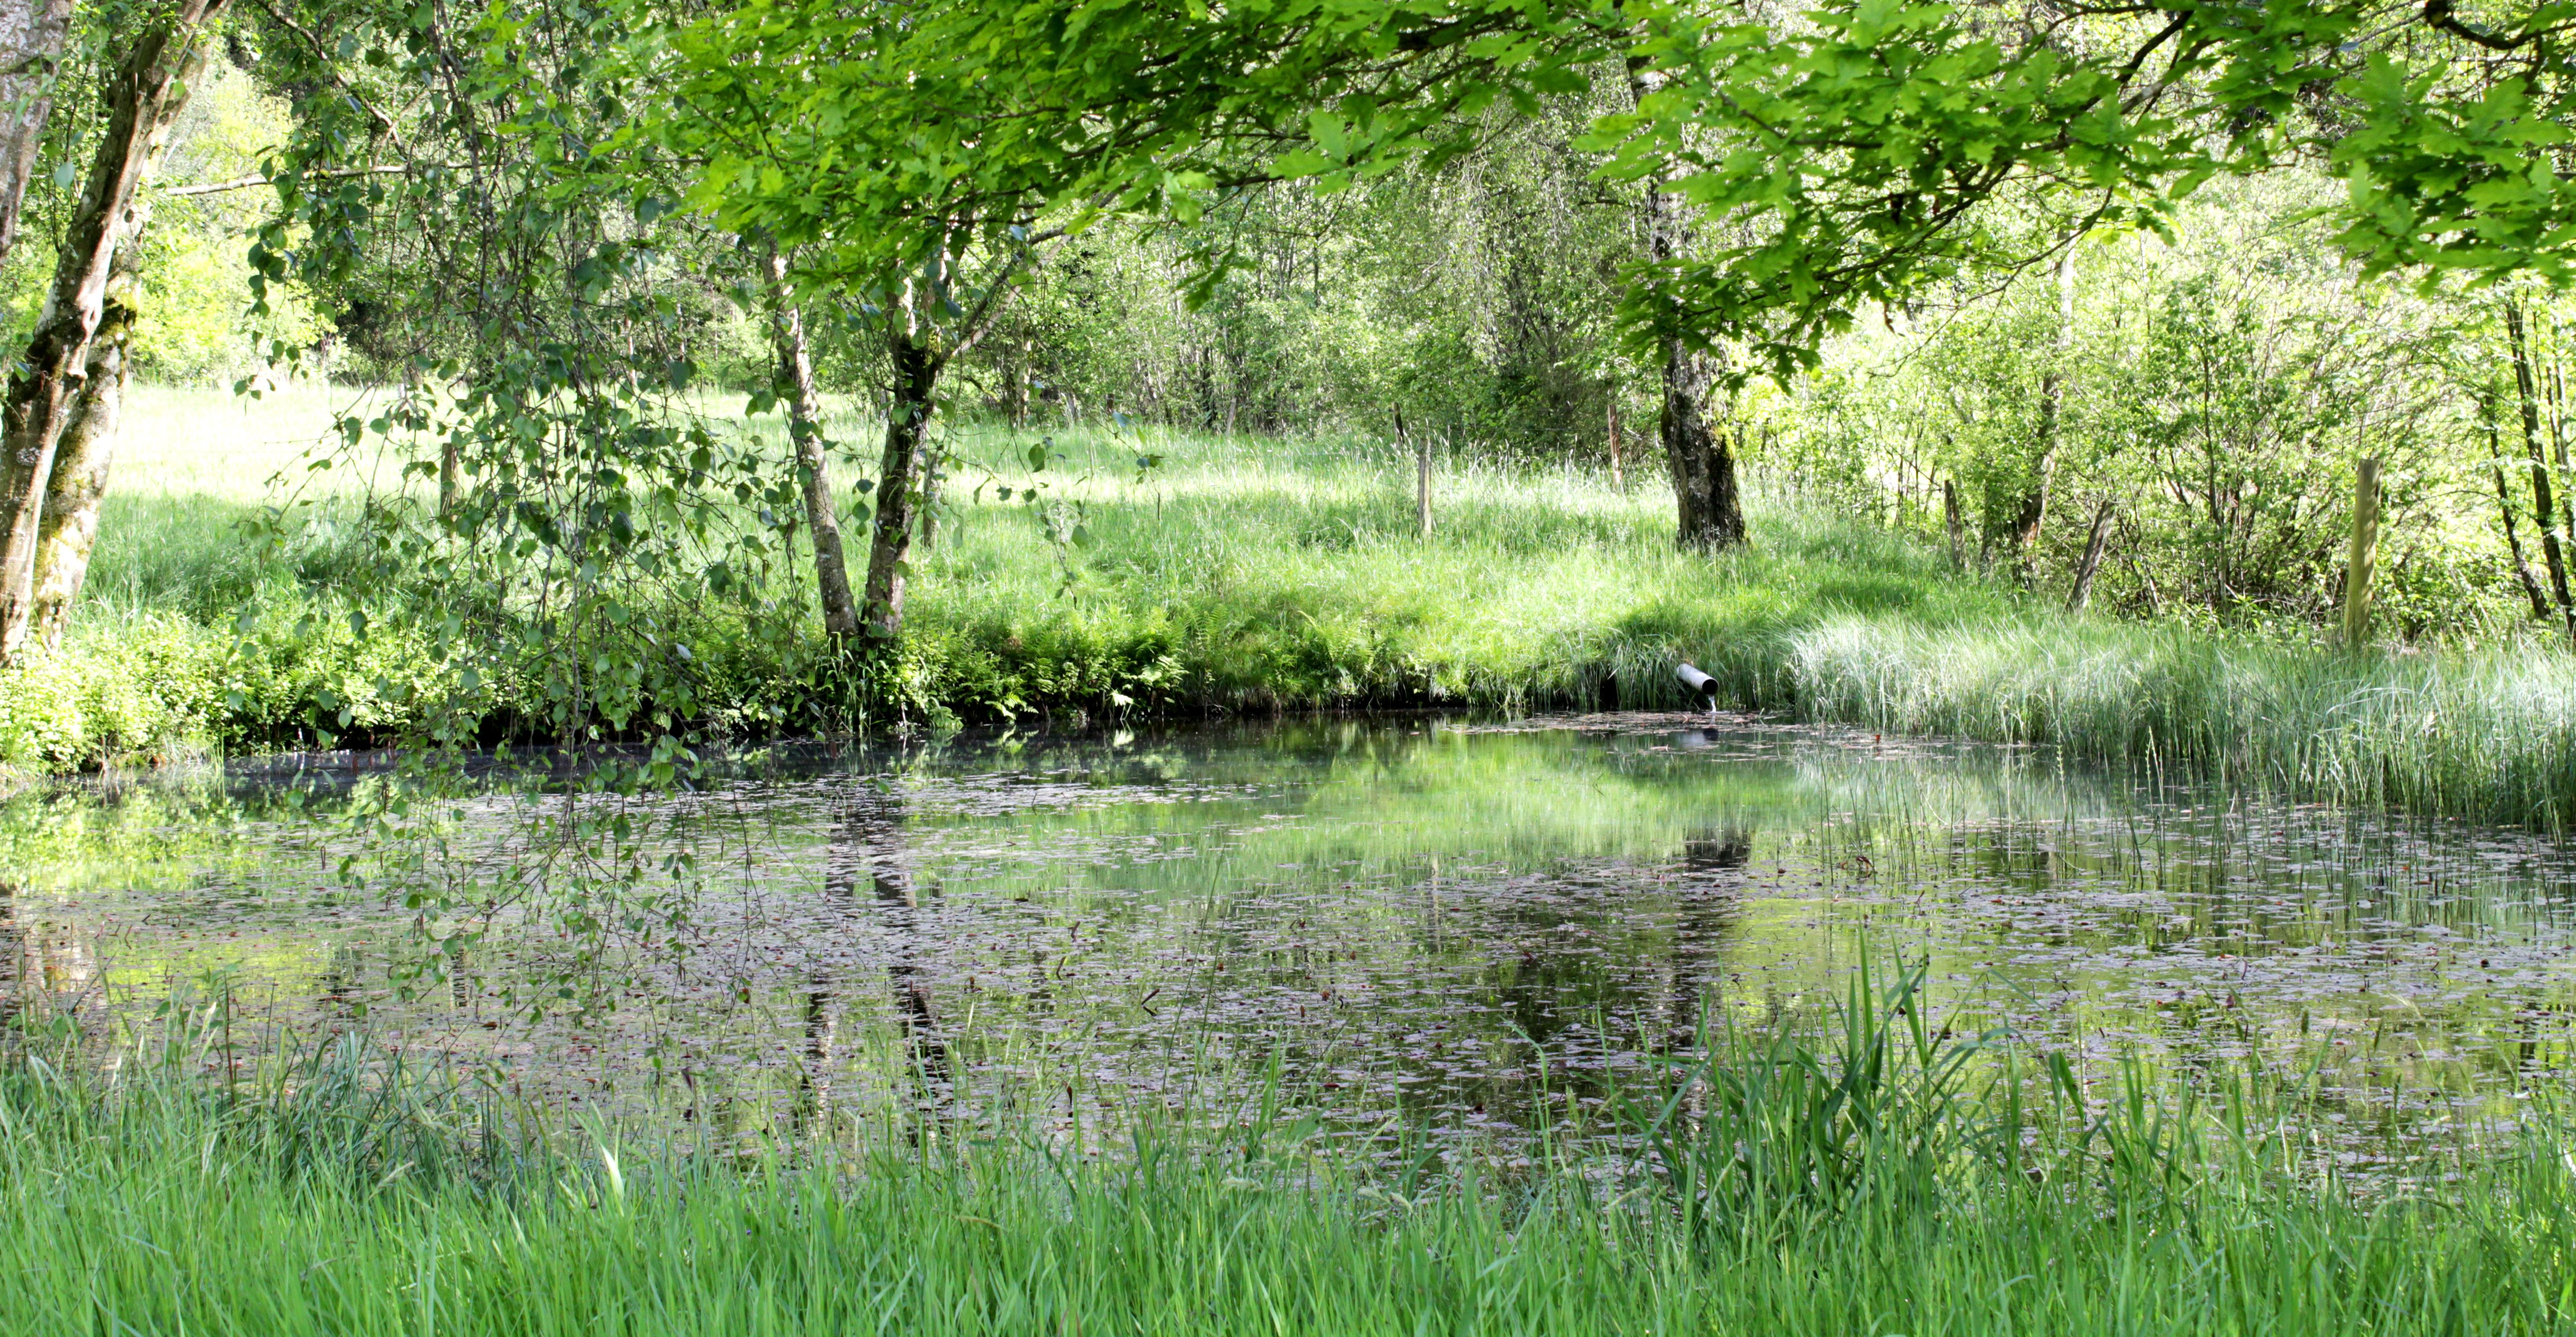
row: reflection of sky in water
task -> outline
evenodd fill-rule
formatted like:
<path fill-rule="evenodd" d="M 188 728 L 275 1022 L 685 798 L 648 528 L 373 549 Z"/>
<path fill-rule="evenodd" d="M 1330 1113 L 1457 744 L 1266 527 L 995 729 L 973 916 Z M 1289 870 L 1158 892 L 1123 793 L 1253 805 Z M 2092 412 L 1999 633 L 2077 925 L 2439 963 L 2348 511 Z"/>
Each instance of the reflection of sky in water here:
<path fill-rule="evenodd" d="M 507 912 L 444 980 L 406 1000 L 388 970 L 414 954 L 395 894 L 436 885 L 479 896 L 503 870 L 541 866 L 529 820 L 561 799 L 488 793 L 467 804 L 448 859 L 408 872 L 362 851 L 363 892 L 335 876 L 349 838 L 286 810 L 278 788 L 195 782 L 19 793 L 0 808 L 17 1006 L 76 1007 L 92 1024 L 210 969 L 230 970 L 248 1010 L 302 1033 L 355 1024 L 577 1103 L 653 1101 L 694 1118 L 768 1119 L 819 1099 L 859 1112 L 940 1100 L 1063 1118 L 1158 1101 L 1212 1112 L 1258 1098 L 1454 1131 L 1526 1127 L 1541 1102 L 1595 1104 L 1643 1061 L 1717 1020 L 1760 1025 L 1833 999 L 1864 956 L 1927 958 L 1945 1023 L 1963 1031 L 2007 1025 L 2108 1075 L 2118 1054 L 2141 1053 L 2169 1080 L 2205 1080 L 2256 1063 L 2314 1068 L 2318 1120 L 2363 1123 L 2462 1096 L 2501 1114 L 2514 1091 L 2560 1073 L 2574 1010 L 2562 852 L 2520 835 L 2400 823 L 2062 772 L 2045 756 L 1744 723 L 1684 728 L 1686 717 L 1616 716 L 1569 728 L 1333 722 L 770 759 L 707 791 L 651 805 L 662 849 L 692 847 L 705 877 L 681 935 L 643 923 L 616 943 L 629 985 L 606 1021 L 530 1025 L 502 1004 L 558 963 L 570 940 Z"/>

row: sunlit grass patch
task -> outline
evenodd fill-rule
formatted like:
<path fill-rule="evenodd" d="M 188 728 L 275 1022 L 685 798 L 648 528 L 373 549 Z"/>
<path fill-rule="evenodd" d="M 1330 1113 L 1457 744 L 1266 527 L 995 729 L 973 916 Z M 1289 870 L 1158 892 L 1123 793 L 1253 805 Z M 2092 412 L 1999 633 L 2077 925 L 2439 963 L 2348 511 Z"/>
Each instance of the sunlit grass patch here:
<path fill-rule="evenodd" d="M 2180 767 L 2298 794 L 2547 827 L 2576 814 L 2576 659 L 2544 642 L 2346 654 L 2314 640 L 2077 616 L 1872 524 L 1757 485 L 1749 548 L 1712 558 L 1673 550 L 1669 497 L 1646 479 L 1622 490 L 1595 472 L 1438 461 L 1432 533 L 1418 533 L 1412 457 L 1372 439 L 1253 440 L 1090 428 L 1014 429 L 969 424 L 950 428 L 939 539 L 915 557 L 899 715 L 929 725 L 1380 707 L 1684 707 L 1672 665 L 1686 658 L 1717 676 L 1729 705 L 1907 732 L 2059 745 L 2080 756 Z M 349 499 L 400 483 L 372 465 L 309 471 L 307 449 L 357 393 L 308 389 L 253 407 L 212 392 L 146 392 L 73 639 L 60 661 L 0 676 L 0 760 L 51 769 L 210 747 L 247 750 L 399 736 L 421 696 L 454 684 L 397 634 L 350 634 Z M 690 611 L 706 729 L 736 737 L 850 727 L 846 704 L 818 698 L 820 637 L 802 559 L 758 595 L 784 604 L 709 603 Z M 830 424 L 850 483 L 869 473 L 875 437 L 855 407 L 840 406 Z M 296 500 L 277 547 L 254 551 L 238 523 L 283 500 Z M 522 705 L 507 674 L 480 687 L 487 716 L 506 734 Z M 253 654 L 228 656 L 242 608 L 256 609 Z"/>

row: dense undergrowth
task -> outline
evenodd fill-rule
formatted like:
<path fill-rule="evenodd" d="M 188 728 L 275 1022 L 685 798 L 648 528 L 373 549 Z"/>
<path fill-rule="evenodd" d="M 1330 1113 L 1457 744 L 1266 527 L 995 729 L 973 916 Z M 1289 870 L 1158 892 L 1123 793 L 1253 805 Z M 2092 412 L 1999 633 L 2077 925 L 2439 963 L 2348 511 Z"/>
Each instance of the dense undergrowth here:
<path fill-rule="evenodd" d="M 1933 1029 L 1906 980 L 1874 998 L 1862 982 L 1840 1013 L 1766 1036 L 1721 1032 L 1612 1114 L 1640 1154 L 1539 1152 L 1536 1163 L 1430 1149 L 1390 1128 L 1373 1158 L 1307 1124 L 1255 1117 L 1217 1130 L 1148 1123 L 1089 1146 L 1059 1128 L 953 1128 L 919 1114 L 896 1126 L 823 1127 L 713 1143 L 506 1108 L 491 1089 L 423 1079 L 351 1037 L 257 1076 L 236 1072 L 216 1031 L 132 1052 L 116 1073 L 19 1057 L 0 1078 L 0 1323 L 17 1332 L 210 1333 L 1464 1333 L 2511 1333 L 2561 1330 L 2576 1314 L 2576 1180 L 2562 1127 L 2528 1110 L 2514 1130 L 2422 1148 L 2405 1178 L 2353 1178 L 2295 1110 L 2297 1075 L 2208 1073 L 2200 1099 L 2159 1100 L 2114 1079 L 2093 1090 L 2063 1062 Z"/>
<path fill-rule="evenodd" d="M 1036 507 L 995 502 L 977 460 L 1017 458 L 1009 436 L 960 433 L 956 507 L 917 569 L 906 637 L 889 687 L 864 719 L 824 656 L 801 583 L 681 608 L 699 676 L 699 728 L 733 738 L 878 727 L 1444 705 L 1507 710 L 1686 705 L 1671 666 L 1686 658 L 1717 674 L 1727 705 L 1888 730 L 2058 745 L 2079 757 L 2136 761 L 2307 796 L 2554 829 L 2576 817 L 2576 659 L 2535 639 L 2343 653 L 2311 637 L 2061 614 L 2053 595 L 1953 570 L 1940 552 L 1778 494 L 1755 500 L 1750 549 L 1713 559 L 1672 552 L 1667 499 L 1583 473 L 1458 470 L 1442 476 L 1436 532 L 1416 535 L 1406 469 L 1353 446 L 1190 439 L 1161 443 L 1173 463 L 1141 481 L 1117 477 L 1120 446 L 1059 439 L 1056 500 L 1078 504 L 1086 544 L 1065 544 Z M 23 770 L 61 770 L 213 750 L 235 752 L 389 742 L 462 685 L 400 622 L 351 628 L 353 556 L 328 504 L 264 560 L 232 525 L 255 506 L 170 493 L 118 499 L 91 594 L 64 649 L 0 675 L 0 760 Z M 473 685 L 471 705 L 492 741 L 527 736 L 519 683 L 506 671 Z"/>

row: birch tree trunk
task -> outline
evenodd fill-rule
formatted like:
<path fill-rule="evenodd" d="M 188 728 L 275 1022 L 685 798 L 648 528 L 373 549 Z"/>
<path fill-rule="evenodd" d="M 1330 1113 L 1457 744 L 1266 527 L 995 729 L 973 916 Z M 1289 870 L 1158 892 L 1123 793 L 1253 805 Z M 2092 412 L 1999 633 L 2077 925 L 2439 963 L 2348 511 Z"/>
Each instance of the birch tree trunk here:
<path fill-rule="evenodd" d="M 773 300 L 772 332 L 781 386 L 788 392 L 789 434 L 801 480 L 818 581 L 818 594 L 826 635 L 836 641 L 859 634 L 862 623 L 849 578 L 843 535 L 834 504 L 825 439 L 821 430 L 823 411 L 805 327 L 785 283 L 786 271 L 784 257 L 772 256 Z"/>
<path fill-rule="evenodd" d="M 18 655 L 29 633 L 34 595 L 33 579 L 43 503 L 65 427 L 77 405 L 91 340 L 100 323 L 119 241 L 140 219 L 130 214 L 205 63 L 212 39 L 211 25 L 222 16 L 227 0 L 178 0 L 176 7 L 137 34 L 106 82 L 107 126 L 58 261 L 50 293 L 0 409 L 0 664 Z"/>
<path fill-rule="evenodd" d="M 17 239 L 25 192 L 34 175 L 44 131 L 52 108 L 59 68 L 72 11 L 71 0 L 0 0 L 0 258 L 5 258 Z"/>

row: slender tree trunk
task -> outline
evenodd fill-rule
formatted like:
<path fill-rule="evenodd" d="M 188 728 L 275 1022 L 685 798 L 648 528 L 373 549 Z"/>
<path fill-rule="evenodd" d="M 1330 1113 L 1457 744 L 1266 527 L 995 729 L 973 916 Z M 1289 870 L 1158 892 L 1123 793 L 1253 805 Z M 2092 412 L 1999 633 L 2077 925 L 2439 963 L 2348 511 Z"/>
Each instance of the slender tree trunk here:
<path fill-rule="evenodd" d="M 1623 445 L 1618 398 L 1619 387 L 1615 380 L 1608 383 L 1605 394 L 1606 410 L 1606 437 L 1608 458 L 1614 490 L 1625 493 Z"/>
<path fill-rule="evenodd" d="M 2379 512 L 2379 458 L 2367 455 L 2358 462 L 2343 603 L 2343 645 L 2355 649 L 2367 643 L 2370 634 L 2371 592 L 2376 567 Z"/>
<path fill-rule="evenodd" d="M 2482 413 L 2490 452 L 2491 468 L 2503 526 L 2515 574 L 2531 605 L 2535 620 L 2549 620 L 2549 607 L 2546 595 L 2531 569 L 2519 536 L 2515 507 L 2511 498 L 2498 438 L 2494 397 L 2490 394 L 2481 396 Z"/>
<path fill-rule="evenodd" d="M 2080 612 L 2088 605 L 2091 591 L 2103 557 L 2115 508 L 2112 500 L 2106 499 L 2100 504 L 2089 531 L 2086 547 L 2076 572 L 2067 603 L 2068 613 Z"/>
<path fill-rule="evenodd" d="M 872 633 L 890 639 L 900 634 L 909 557 L 927 432 L 936 382 L 944 362 L 931 347 L 907 296 L 887 339 L 894 389 L 879 475 L 863 616 Z"/>
<path fill-rule="evenodd" d="M 1963 540 L 1964 518 L 1955 479 L 1944 479 L 1942 486 L 1945 525 L 1949 565 L 1953 571 L 1964 569 L 1964 549 Z"/>
<path fill-rule="evenodd" d="M 1717 551 L 1745 541 L 1746 533 L 1731 438 L 1725 424 L 1712 422 L 1708 403 L 1723 371 L 1715 358 L 1669 333 L 1663 340 L 1662 391 L 1658 433 L 1677 498 L 1677 544 L 1686 550 Z M 1649 256 L 1658 267 L 1670 264 L 1685 252 L 1689 242 L 1685 201 L 1656 181 L 1649 182 L 1646 207 Z"/>
<path fill-rule="evenodd" d="M 2032 475 L 2014 517 L 2012 536 L 2017 574 L 2026 585 L 2031 578 L 2033 558 L 2044 524 L 2061 436 L 2066 374 L 2072 347 L 2075 317 L 2074 245 L 2069 243 L 2056 268 L 2059 301 L 2058 324 L 2050 363 L 2041 380 Z"/>
<path fill-rule="evenodd" d="M 1014 364 L 1011 409 L 1011 423 L 1014 428 L 1025 426 L 1028 418 L 1031 382 L 1031 364 L 1033 357 L 1033 333 L 1025 330 L 1019 339 Z"/>
<path fill-rule="evenodd" d="M 128 350 L 136 316 L 134 287 L 140 237 L 129 233 L 113 261 L 116 273 L 106 293 L 100 323 L 92 335 L 78 395 L 60 438 L 41 509 L 32 580 L 29 639 L 49 651 L 60 646 L 72 606 L 86 580 L 120 426 L 122 399 L 128 373 Z"/>
<path fill-rule="evenodd" d="M 2559 617 L 2571 636 L 2576 636 L 2576 600 L 2571 600 L 2566 561 L 2549 469 L 2541 439 L 2535 388 L 2519 302 L 2509 298 L 2504 305 L 2510 352 L 2515 374 L 2522 430 L 2530 466 L 2535 518 L 2539 521 L 2544 560 Z"/>
<path fill-rule="evenodd" d="M 129 217 L 212 46 L 210 26 L 222 13 L 227 0 L 179 0 L 176 7 L 137 35 L 106 81 L 107 126 L 58 261 L 51 291 L 0 408 L 0 663 L 16 655 L 26 640 L 33 606 L 35 558 L 42 508 L 65 426 L 76 406 L 91 338 L 101 320 L 118 241 L 138 220 Z"/>
<path fill-rule="evenodd" d="M 2565 488 L 2565 481 L 2576 476 L 2572 470 L 2564 426 L 2564 379 L 2556 357 L 2556 333 L 2553 328 L 2548 361 L 2547 414 L 2547 432 L 2556 469 L 2555 476 L 2560 481 L 2558 529 L 2562 536 L 2576 535 L 2576 489 Z M 2576 611 L 2571 611 L 2571 628 L 2576 630 Z"/>
<path fill-rule="evenodd" d="M 438 516 L 443 521 L 453 521 L 462 500 L 462 461 L 461 446 L 452 438 L 441 443 L 438 467 Z"/>
<path fill-rule="evenodd" d="M 73 8 L 71 0 L 5 0 L 0 3 L 0 258 L 5 258 L 17 239 L 25 192 L 32 179 L 55 94 L 59 66 Z"/>
<path fill-rule="evenodd" d="M 826 636 L 836 641 L 857 635 L 862 621 L 848 575 L 844 538 L 834 504 L 826 441 L 822 433 L 823 409 L 801 313 L 787 290 L 785 257 L 772 253 L 771 266 L 773 304 L 771 329 L 779 381 L 788 402 L 790 440 L 801 482 L 818 583 L 818 594 Z"/>
<path fill-rule="evenodd" d="M 1417 505 L 1418 537 L 1428 538 L 1434 529 L 1433 490 L 1433 462 L 1430 436 L 1425 433 L 1415 441 L 1417 472 Z"/>

